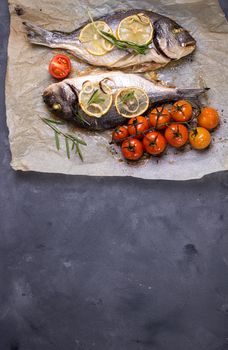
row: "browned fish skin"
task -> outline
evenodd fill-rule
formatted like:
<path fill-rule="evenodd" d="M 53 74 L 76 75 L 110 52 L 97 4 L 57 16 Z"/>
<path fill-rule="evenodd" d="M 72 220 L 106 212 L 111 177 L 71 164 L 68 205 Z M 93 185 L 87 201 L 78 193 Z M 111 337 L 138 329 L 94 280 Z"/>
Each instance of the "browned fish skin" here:
<path fill-rule="evenodd" d="M 194 51 L 196 44 L 194 38 L 190 35 L 188 31 L 183 28 L 174 21 L 169 18 L 150 11 L 145 11 L 141 9 L 135 10 L 119 11 L 102 17 L 98 20 L 104 20 L 112 29 L 115 34 L 119 22 L 126 17 L 134 14 L 143 13 L 149 17 L 154 27 L 154 35 L 153 40 L 148 51 L 145 55 L 141 55 L 128 51 L 123 51 L 116 48 L 102 56 L 95 56 L 87 52 L 83 45 L 78 38 L 81 30 L 88 22 L 84 23 L 77 29 L 70 33 L 66 33 L 58 31 L 48 31 L 30 23 L 24 22 L 26 28 L 29 41 L 34 44 L 41 45 L 53 48 L 59 48 L 68 50 L 76 57 L 94 66 L 102 66 L 111 69 L 139 72 L 154 70 L 164 66 L 172 60 L 176 60 L 189 54 Z"/>

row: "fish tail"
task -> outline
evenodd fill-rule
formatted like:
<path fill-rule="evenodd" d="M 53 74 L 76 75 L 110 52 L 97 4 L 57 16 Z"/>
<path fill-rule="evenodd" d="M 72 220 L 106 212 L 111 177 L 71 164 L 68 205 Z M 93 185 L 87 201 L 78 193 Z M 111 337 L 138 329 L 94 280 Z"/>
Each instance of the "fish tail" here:
<path fill-rule="evenodd" d="M 211 88 L 199 88 L 195 89 L 177 89 L 176 91 L 178 98 L 192 99 L 196 99 L 197 98 L 201 95 L 209 90 Z"/>
<path fill-rule="evenodd" d="M 23 22 L 23 24 L 25 27 L 27 31 L 27 36 L 29 41 L 34 44 L 41 45 L 50 46 L 51 44 L 52 32 L 51 32 L 36 25 L 28 22 Z"/>

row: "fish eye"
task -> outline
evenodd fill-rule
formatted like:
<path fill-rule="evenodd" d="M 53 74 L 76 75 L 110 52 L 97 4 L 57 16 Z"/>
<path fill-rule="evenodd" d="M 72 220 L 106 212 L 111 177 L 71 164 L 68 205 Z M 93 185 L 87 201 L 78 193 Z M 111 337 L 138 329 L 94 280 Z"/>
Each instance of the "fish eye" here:
<path fill-rule="evenodd" d="M 59 103 L 54 103 L 52 107 L 52 109 L 58 111 L 56 110 L 61 110 L 62 108 L 61 104 Z"/>

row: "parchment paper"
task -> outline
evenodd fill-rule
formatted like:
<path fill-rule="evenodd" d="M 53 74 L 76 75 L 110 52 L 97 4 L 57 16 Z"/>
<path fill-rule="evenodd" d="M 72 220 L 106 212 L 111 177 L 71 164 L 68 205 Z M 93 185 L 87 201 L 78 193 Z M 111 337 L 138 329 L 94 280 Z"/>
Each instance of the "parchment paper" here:
<path fill-rule="evenodd" d="M 228 122 L 227 118 L 228 106 L 228 91 L 227 87 L 228 77 L 228 25 L 223 13 L 219 6 L 217 0 L 204 1 L 194 0 L 143 0 L 139 1 L 87 0 L 10 0 L 11 26 L 8 51 L 8 68 L 6 84 L 6 94 L 7 120 L 12 158 L 11 166 L 16 170 L 74 174 L 117 176 L 131 176 L 152 179 L 165 179 L 180 180 L 198 178 L 206 174 L 222 170 L 228 169 Z M 96 133 L 79 130 L 75 131 L 87 142 L 88 146 L 82 148 L 84 163 L 75 155 L 68 161 L 64 147 L 64 139 L 60 151 L 56 150 L 52 130 L 41 121 L 39 117 L 51 117 L 42 101 L 41 95 L 44 88 L 53 82 L 47 71 L 48 64 L 54 53 L 58 52 L 48 48 L 33 46 L 28 43 L 22 23 L 26 20 L 51 29 L 70 31 L 77 27 L 88 18 L 87 11 L 89 7 L 93 16 L 99 16 L 118 9 L 139 7 L 143 9 L 150 9 L 170 17 L 191 31 L 197 42 L 197 50 L 193 57 L 184 59 L 158 72 L 162 80 L 174 83 L 179 87 L 198 87 L 206 85 L 211 88 L 204 102 L 217 108 L 221 115 L 221 125 L 213 135 L 213 144 L 206 152 L 191 151 L 189 145 L 184 152 L 169 149 L 162 158 L 150 158 L 133 165 L 122 161 L 119 149 L 114 149 L 109 144 L 111 132 Z M 73 59 L 73 68 L 72 77 L 86 66 Z M 16 6 L 23 9 L 18 15 L 15 10 Z"/>

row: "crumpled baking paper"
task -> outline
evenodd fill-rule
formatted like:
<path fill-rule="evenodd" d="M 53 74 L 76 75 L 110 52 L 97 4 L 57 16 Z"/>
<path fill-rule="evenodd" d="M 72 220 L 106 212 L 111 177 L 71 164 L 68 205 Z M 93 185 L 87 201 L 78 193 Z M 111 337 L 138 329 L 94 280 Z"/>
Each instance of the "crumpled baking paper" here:
<path fill-rule="evenodd" d="M 210 0 L 206 3 L 202 0 L 143 0 L 139 1 L 85 0 L 11 0 L 9 5 L 11 17 L 10 34 L 8 50 L 8 67 L 6 83 L 6 96 L 7 120 L 12 158 L 11 166 L 16 170 L 72 174 L 108 176 L 131 176 L 149 179 L 164 179 L 179 180 L 199 178 L 206 174 L 222 170 L 228 169 L 228 122 L 227 118 L 228 106 L 228 91 L 227 87 L 228 77 L 228 24 L 217 0 Z M 162 158 L 149 158 L 134 164 L 129 164 L 122 160 L 119 148 L 110 145 L 111 131 L 99 133 L 77 130 L 71 130 L 79 135 L 87 142 L 88 146 L 82 148 L 84 163 L 76 155 L 72 155 L 69 161 L 66 156 L 64 140 L 61 140 L 61 151 L 56 151 L 53 131 L 41 121 L 40 117 L 51 117 L 40 97 L 43 91 L 53 80 L 49 75 L 47 69 L 49 62 L 53 55 L 60 51 L 31 45 L 27 40 L 25 30 L 22 24 L 23 21 L 33 22 L 48 29 L 54 29 L 64 31 L 71 31 L 88 19 L 88 8 L 94 17 L 107 14 L 114 10 L 139 7 L 143 9 L 149 9 L 170 17 L 189 30 L 197 40 L 197 49 L 194 55 L 177 62 L 159 71 L 159 78 L 180 87 L 197 87 L 208 86 L 210 90 L 203 102 L 218 109 L 221 116 L 221 126 L 213 134 L 213 144 L 209 149 L 203 152 L 193 151 L 188 145 L 185 151 L 176 151 L 169 148 Z M 85 68 L 85 64 L 80 63 L 73 59 L 73 68 L 72 77 L 76 75 L 78 71 Z"/>

